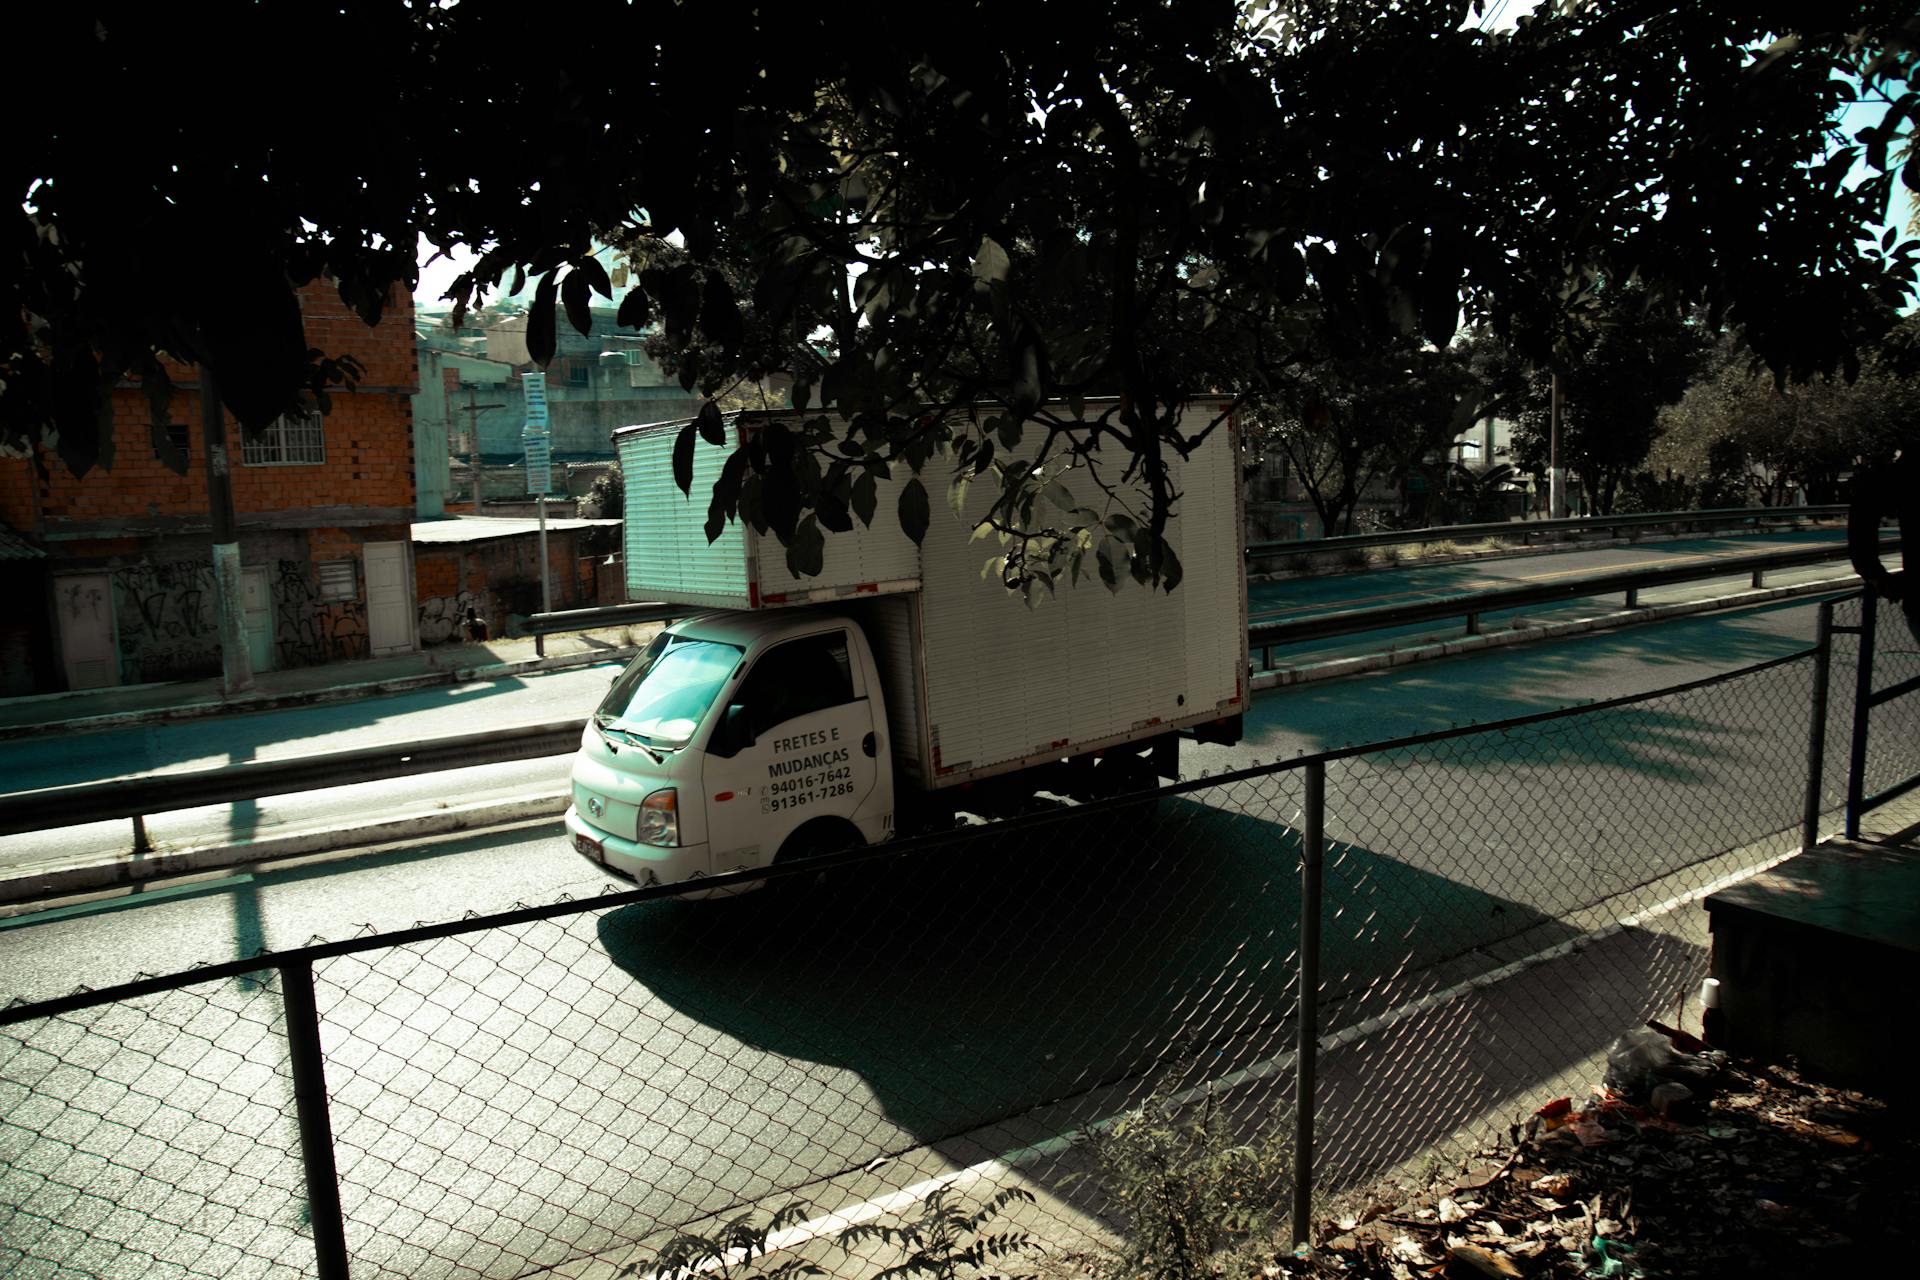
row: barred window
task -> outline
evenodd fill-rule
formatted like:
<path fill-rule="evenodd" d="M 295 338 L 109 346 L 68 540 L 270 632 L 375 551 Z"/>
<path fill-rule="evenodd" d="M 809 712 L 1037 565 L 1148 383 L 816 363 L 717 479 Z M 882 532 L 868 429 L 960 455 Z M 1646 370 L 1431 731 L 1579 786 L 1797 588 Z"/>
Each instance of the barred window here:
<path fill-rule="evenodd" d="M 325 463 L 325 447 L 322 417 L 317 411 L 290 413 L 276 419 L 258 437 L 243 439 L 243 463 L 250 466 L 295 465 L 312 465 Z"/>

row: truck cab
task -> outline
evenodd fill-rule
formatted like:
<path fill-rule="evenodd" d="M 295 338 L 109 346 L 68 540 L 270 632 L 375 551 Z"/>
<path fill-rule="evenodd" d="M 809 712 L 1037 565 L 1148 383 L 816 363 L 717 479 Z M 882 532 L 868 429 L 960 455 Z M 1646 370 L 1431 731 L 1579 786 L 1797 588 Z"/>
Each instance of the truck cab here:
<path fill-rule="evenodd" d="M 572 800 L 565 819 L 571 842 L 581 854 L 642 884 L 668 883 L 881 840 L 893 834 L 895 782 L 880 675 L 866 637 L 855 620 L 835 612 L 802 609 L 759 613 L 709 612 L 667 627 L 617 678 L 585 728 L 572 772 Z"/>

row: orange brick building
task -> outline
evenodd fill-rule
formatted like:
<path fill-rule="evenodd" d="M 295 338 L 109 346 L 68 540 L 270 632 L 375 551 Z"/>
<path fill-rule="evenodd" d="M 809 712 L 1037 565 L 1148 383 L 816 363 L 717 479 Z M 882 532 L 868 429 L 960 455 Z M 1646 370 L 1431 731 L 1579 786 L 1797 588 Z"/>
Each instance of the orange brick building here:
<path fill-rule="evenodd" d="M 331 354 L 352 354 L 366 366 L 358 391 L 335 391 L 328 415 L 282 418 L 257 440 L 246 440 L 229 418 L 227 445 L 243 575 L 248 646 L 256 671 L 413 649 L 417 645 L 410 526 L 416 512 L 411 398 L 417 387 L 411 299 L 399 293 L 378 326 L 369 328 L 348 310 L 328 285 L 316 283 L 299 291 L 308 345 Z M 186 474 L 174 474 L 153 455 L 148 401 L 136 383 L 113 391 L 113 465 L 76 478 L 50 450 L 38 459 L 0 459 L 0 522 L 45 558 L 12 558 L 14 590 L 39 588 L 45 632 L 38 644 L 0 635 L 0 695 L 217 675 L 221 667 L 197 368 L 179 367 L 171 413 L 173 439 L 190 453 Z"/>

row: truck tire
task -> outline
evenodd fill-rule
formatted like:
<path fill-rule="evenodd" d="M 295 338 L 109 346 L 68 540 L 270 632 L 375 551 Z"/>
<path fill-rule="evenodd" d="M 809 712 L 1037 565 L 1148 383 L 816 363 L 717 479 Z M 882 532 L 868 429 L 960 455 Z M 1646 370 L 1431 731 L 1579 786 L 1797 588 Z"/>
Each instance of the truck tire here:
<path fill-rule="evenodd" d="M 806 823 L 790 834 L 776 855 L 773 866 L 783 866 L 862 846 L 864 842 L 858 829 L 843 818 L 819 818 Z M 818 876 L 796 875 L 781 878 L 797 886 L 817 882 Z"/>

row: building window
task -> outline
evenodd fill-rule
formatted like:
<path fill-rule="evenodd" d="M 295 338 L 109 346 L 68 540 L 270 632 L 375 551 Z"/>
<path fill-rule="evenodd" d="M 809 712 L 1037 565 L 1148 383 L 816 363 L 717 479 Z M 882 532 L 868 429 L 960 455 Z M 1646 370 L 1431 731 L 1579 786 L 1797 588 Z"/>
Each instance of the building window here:
<path fill-rule="evenodd" d="M 568 364 L 567 373 L 568 384 L 574 386 L 586 386 L 590 384 L 591 368 L 582 361 Z"/>
<path fill-rule="evenodd" d="M 166 438 L 172 447 L 184 453 L 190 451 L 189 430 L 187 424 L 168 422 L 165 427 Z"/>
<path fill-rule="evenodd" d="M 317 412 L 307 411 L 288 414 L 276 419 L 257 438 L 243 438 L 243 463 L 250 466 L 300 465 L 317 465 L 325 462 L 325 447 L 322 416 Z"/>
<path fill-rule="evenodd" d="M 324 601 L 352 601 L 357 599 L 357 561 L 350 559 L 319 561 L 317 567 L 320 599 Z"/>

